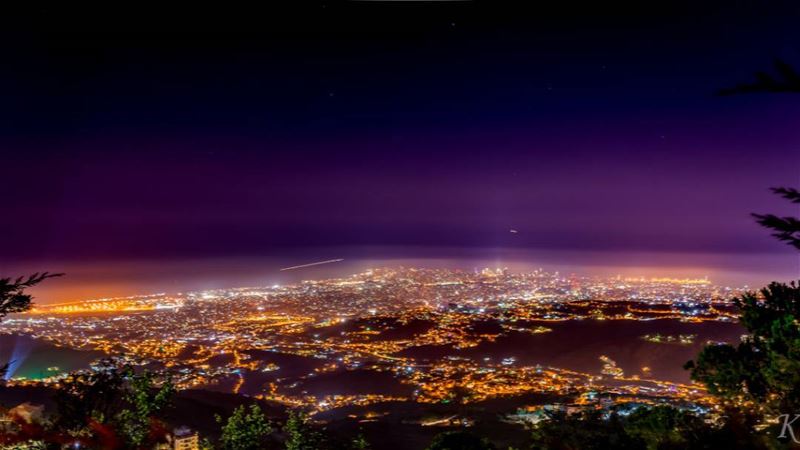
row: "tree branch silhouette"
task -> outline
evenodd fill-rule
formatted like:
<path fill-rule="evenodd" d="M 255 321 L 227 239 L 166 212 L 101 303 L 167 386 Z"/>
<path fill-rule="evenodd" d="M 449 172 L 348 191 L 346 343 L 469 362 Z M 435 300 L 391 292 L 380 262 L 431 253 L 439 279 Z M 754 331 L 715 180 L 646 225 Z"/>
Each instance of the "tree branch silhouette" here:
<path fill-rule="evenodd" d="M 777 238 L 800 250 L 800 219 L 789 216 L 782 217 L 772 214 L 751 214 L 761 226 L 773 230 L 772 236 Z M 800 192 L 793 188 L 789 188 L 778 187 L 770 190 L 793 203 L 800 203 Z"/>
<path fill-rule="evenodd" d="M 62 273 L 52 273 L 45 272 L 41 273 L 35 273 L 27 277 L 18 277 L 12 281 L 12 278 L 0 278 L 0 321 L 9 314 L 23 312 L 29 310 L 31 306 L 33 297 L 25 292 L 25 290 L 34 286 L 49 278 L 59 277 L 65 275 Z M 4 377 L 8 370 L 10 362 L 0 366 L 0 377 Z"/>
<path fill-rule="evenodd" d="M 755 73 L 756 82 L 752 83 L 742 83 L 734 87 L 722 89 L 718 91 L 718 95 L 724 96 L 731 95 L 749 93 L 800 93 L 800 74 L 789 64 L 779 59 L 775 59 L 773 64 L 777 73 L 777 77 L 765 72 L 760 71 Z"/>

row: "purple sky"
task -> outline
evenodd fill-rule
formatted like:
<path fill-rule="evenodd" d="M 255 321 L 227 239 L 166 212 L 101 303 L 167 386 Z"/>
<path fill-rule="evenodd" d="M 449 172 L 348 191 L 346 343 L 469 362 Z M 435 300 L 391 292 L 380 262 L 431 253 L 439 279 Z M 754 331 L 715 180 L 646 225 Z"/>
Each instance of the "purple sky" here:
<path fill-rule="evenodd" d="M 798 213 L 768 192 L 768 187 L 800 185 L 800 96 L 785 95 L 714 96 L 715 90 L 751 80 L 756 70 L 770 70 L 773 57 L 799 62 L 796 4 L 765 12 L 757 6 L 699 10 L 693 15 L 680 2 L 668 10 L 592 11 L 576 14 L 556 9 L 532 13 L 491 9 L 472 3 L 430 7 L 351 4 L 294 11 L 269 11 L 273 26 L 243 33 L 221 26 L 213 33 L 196 29 L 145 34 L 124 22 L 119 32 L 84 27 L 81 34 L 60 27 L 50 12 L 34 29 L 5 31 L 19 44 L 5 49 L 11 70 L 0 74 L 0 121 L 5 219 L 0 222 L 2 272 L 37 267 L 44 270 L 142 261 L 271 258 L 323 255 L 332 247 L 362 258 L 385 257 L 356 249 L 388 248 L 393 257 L 418 258 L 444 248 L 580 252 L 782 255 L 792 261 L 791 252 L 752 222 L 749 212 Z"/>

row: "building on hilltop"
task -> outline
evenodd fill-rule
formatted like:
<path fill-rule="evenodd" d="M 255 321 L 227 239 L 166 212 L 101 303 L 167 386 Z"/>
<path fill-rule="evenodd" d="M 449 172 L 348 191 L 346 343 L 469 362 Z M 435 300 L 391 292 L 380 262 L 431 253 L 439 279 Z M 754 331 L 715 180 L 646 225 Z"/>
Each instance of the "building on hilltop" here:
<path fill-rule="evenodd" d="M 180 427 L 173 430 L 173 432 L 167 436 L 167 442 L 158 444 L 155 446 L 154 450 L 199 450 L 199 434 L 187 427 Z"/>

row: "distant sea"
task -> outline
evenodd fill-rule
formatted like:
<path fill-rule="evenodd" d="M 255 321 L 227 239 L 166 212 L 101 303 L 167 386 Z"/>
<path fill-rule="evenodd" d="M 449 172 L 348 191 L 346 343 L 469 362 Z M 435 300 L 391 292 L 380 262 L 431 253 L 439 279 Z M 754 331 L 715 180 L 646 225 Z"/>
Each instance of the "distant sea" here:
<path fill-rule="evenodd" d="M 5 378 L 24 377 L 30 379 L 39 379 L 54 375 L 60 372 L 67 372 L 87 368 L 92 361 L 103 356 L 103 353 L 95 351 L 83 351 L 57 346 L 44 340 L 24 336 L 0 334 L 0 364 L 9 363 L 9 370 Z"/>

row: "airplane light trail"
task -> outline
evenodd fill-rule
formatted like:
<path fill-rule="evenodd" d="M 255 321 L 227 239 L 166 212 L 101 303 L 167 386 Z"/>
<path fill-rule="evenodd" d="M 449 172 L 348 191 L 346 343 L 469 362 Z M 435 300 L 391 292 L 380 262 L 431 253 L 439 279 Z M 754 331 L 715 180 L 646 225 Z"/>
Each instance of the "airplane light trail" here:
<path fill-rule="evenodd" d="M 303 268 L 319 265 L 332 263 L 344 261 L 343 257 L 342 259 L 336 259 L 328 260 L 300 265 L 288 267 L 280 269 L 280 271 L 285 271 Z"/>

